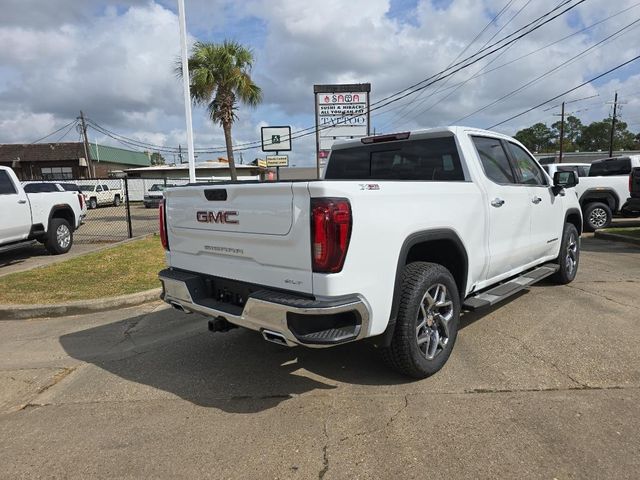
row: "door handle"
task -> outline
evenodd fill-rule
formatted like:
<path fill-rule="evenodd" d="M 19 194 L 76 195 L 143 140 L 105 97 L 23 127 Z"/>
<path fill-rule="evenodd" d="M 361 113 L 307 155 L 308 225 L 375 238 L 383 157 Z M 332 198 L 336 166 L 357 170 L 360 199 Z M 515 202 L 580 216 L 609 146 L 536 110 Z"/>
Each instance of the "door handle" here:
<path fill-rule="evenodd" d="M 534 204 L 538 204 L 543 200 L 539 197 L 534 197 L 532 200 L 532 201 Z"/>
<path fill-rule="evenodd" d="M 26 204 L 26 200 L 24 199 L 20 199 L 19 201 L 18 199 L 18 204 Z"/>
<path fill-rule="evenodd" d="M 491 201 L 491 205 L 497 208 L 501 207 L 506 202 L 502 199 L 500 198 L 496 198 Z"/>

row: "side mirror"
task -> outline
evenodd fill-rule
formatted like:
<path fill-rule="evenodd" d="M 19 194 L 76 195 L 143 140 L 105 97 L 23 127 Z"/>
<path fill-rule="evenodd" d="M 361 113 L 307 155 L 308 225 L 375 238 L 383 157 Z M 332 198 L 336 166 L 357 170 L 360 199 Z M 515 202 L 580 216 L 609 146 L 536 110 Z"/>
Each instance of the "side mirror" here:
<path fill-rule="evenodd" d="M 568 188 L 575 187 L 579 182 L 576 172 L 572 171 L 555 171 L 553 179 L 554 180 L 553 191 L 554 195 L 558 195 L 564 188 Z"/>

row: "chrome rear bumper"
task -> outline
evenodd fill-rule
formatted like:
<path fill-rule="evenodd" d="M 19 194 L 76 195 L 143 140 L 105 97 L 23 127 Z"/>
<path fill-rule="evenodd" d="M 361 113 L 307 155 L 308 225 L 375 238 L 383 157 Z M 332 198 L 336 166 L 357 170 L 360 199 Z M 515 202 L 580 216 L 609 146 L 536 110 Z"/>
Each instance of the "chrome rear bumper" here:
<path fill-rule="evenodd" d="M 362 298 L 356 295 L 336 298 L 314 299 L 265 289 L 256 291 L 249 295 L 243 307 L 217 301 L 208 295 L 204 276 L 193 273 L 170 269 L 160 271 L 159 278 L 163 286 L 162 300 L 181 310 L 200 313 L 213 318 L 222 317 L 232 324 L 257 331 L 282 334 L 288 346 L 302 345 L 317 348 L 325 347 L 357 340 L 368 336 L 370 320 L 369 310 Z M 332 324 L 338 322 L 337 326 L 323 329 L 317 326 L 318 319 L 321 325 L 325 320 Z"/>

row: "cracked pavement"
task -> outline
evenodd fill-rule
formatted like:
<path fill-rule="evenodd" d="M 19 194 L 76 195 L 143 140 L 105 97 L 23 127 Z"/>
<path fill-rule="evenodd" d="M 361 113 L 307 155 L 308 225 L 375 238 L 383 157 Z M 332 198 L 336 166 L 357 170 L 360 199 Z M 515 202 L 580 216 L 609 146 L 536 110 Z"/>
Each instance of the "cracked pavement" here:
<path fill-rule="evenodd" d="M 111 312 L 46 320 L 0 321 L 0 478 L 87 478 L 318 478 L 323 479 L 362 478 L 637 478 L 640 459 L 640 247 L 585 238 L 578 279 L 570 286 L 538 285 L 491 310 L 466 314 L 452 357 L 441 373 L 420 382 L 411 382 L 385 369 L 370 344 L 363 343 L 322 350 L 283 347 L 264 342 L 258 334 L 238 329 L 224 334 L 210 334 L 203 317 L 175 312 L 158 303 Z"/>

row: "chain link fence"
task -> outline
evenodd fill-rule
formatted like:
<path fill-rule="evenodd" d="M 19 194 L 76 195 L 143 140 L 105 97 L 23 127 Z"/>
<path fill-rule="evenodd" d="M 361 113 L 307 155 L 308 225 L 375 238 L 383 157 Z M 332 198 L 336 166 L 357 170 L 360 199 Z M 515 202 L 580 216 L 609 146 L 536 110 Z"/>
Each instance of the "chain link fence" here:
<path fill-rule="evenodd" d="M 159 228 L 158 215 L 158 206 L 162 197 L 162 190 L 168 186 L 188 184 L 188 180 L 144 179 L 122 179 L 104 178 L 100 179 L 63 180 L 46 182 L 50 183 L 58 183 L 66 189 L 78 188 L 83 194 L 87 208 L 84 224 L 74 233 L 74 242 L 79 244 L 104 243 L 110 243 L 158 232 Z"/>

